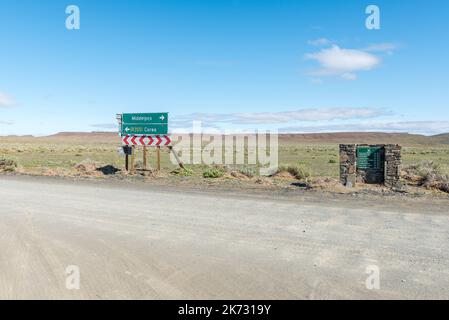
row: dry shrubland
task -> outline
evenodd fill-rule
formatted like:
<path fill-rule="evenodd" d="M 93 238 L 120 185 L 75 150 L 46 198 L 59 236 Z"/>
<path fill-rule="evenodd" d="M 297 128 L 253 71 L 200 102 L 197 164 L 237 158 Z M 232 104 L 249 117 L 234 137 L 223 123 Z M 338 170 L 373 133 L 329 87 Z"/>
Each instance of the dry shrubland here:
<path fill-rule="evenodd" d="M 444 173 L 440 165 L 435 163 L 432 161 L 424 161 L 404 168 L 402 175 L 405 180 L 418 186 L 424 187 L 430 189 L 435 189 L 443 191 L 449 193 L 449 175 L 445 174 Z"/>
<path fill-rule="evenodd" d="M 13 160 L 3 158 L 1 159 L 0 160 L 0 172 L 13 172 L 15 171 L 17 167 L 17 163 Z"/>

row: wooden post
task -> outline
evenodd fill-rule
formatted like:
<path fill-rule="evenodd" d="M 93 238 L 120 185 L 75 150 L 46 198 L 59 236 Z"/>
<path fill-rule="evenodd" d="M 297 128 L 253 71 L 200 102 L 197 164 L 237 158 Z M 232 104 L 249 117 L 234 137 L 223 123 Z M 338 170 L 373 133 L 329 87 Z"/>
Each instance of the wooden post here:
<path fill-rule="evenodd" d="M 131 162 L 130 170 L 132 174 L 135 172 L 135 146 L 132 146 Z"/>
<path fill-rule="evenodd" d="M 159 145 L 157 148 L 157 170 L 160 171 L 161 169 L 161 148 Z"/>
<path fill-rule="evenodd" d="M 143 166 L 144 170 L 147 170 L 147 147 L 145 146 L 143 146 Z"/>
<path fill-rule="evenodd" d="M 184 168 L 184 166 L 182 162 L 179 158 L 178 154 L 176 152 L 173 148 L 172 146 L 167 147 L 169 148 L 169 149 L 173 154 L 179 165 L 183 170 Z"/>

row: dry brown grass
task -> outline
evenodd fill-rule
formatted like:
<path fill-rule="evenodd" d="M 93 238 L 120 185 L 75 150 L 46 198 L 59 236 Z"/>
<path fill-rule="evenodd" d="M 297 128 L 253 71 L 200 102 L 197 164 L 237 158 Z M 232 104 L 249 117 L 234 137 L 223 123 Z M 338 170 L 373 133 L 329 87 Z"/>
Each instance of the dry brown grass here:
<path fill-rule="evenodd" d="M 411 165 L 403 169 L 402 177 L 410 183 L 430 189 L 436 189 L 445 192 L 449 192 L 449 175 L 443 173 L 443 171 L 440 165 L 436 164 L 432 161 L 424 161 L 417 164 Z"/>
<path fill-rule="evenodd" d="M 158 177 L 162 175 L 176 179 L 205 181 L 209 183 L 229 180 L 233 183 L 256 183 L 264 184 L 271 183 L 287 185 L 305 182 L 317 188 L 339 188 L 338 143 L 350 142 L 381 143 L 399 143 L 403 145 L 404 178 L 408 183 L 424 190 L 430 189 L 448 190 L 448 182 L 446 178 L 449 173 L 449 141 L 447 136 L 430 137 L 407 135 L 369 133 L 365 134 L 349 133 L 343 134 L 283 135 L 279 136 L 279 157 L 280 171 L 270 179 L 260 178 L 258 165 L 236 165 L 231 167 L 199 165 L 186 165 L 187 170 L 178 170 L 176 164 L 171 163 L 167 149 L 162 152 L 162 172 L 158 173 Z M 52 175 L 99 178 L 114 174 L 119 178 L 127 175 L 124 170 L 124 158 L 117 153 L 117 149 L 120 145 L 120 140 L 116 133 L 67 133 L 44 138 L 22 137 L 0 137 L 0 159 L 5 158 L 0 166 L 0 171 L 15 172 L 21 174 Z M 150 148 L 148 156 L 148 166 L 154 168 L 156 164 L 156 150 Z M 136 169 L 141 168 L 142 148 L 136 148 Z M 429 165 L 412 165 L 430 160 L 434 167 L 429 169 Z M 214 177 L 214 179 L 203 179 L 205 172 L 207 177 Z"/>

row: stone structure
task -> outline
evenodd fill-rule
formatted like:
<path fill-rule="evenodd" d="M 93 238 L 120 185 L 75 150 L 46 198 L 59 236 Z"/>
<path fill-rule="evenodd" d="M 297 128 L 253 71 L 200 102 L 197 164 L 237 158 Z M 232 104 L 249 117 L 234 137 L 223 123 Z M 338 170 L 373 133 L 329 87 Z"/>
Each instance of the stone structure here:
<path fill-rule="evenodd" d="M 400 181 L 402 161 L 401 156 L 401 152 L 402 148 L 398 145 L 386 145 L 385 148 L 385 185 L 391 187 L 397 187 Z"/>
<path fill-rule="evenodd" d="M 399 184 L 401 167 L 401 147 L 397 145 L 368 145 L 342 144 L 340 147 L 340 180 L 342 184 L 349 187 L 353 187 L 358 183 L 383 184 L 389 187 L 395 187 Z"/>
<path fill-rule="evenodd" d="M 356 167 L 357 157 L 357 149 L 355 143 L 350 145 L 340 145 L 340 180 L 342 184 L 346 186 L 351 187 L 355 186 L 357 177 L 356 173 L 357 171 Z"/>

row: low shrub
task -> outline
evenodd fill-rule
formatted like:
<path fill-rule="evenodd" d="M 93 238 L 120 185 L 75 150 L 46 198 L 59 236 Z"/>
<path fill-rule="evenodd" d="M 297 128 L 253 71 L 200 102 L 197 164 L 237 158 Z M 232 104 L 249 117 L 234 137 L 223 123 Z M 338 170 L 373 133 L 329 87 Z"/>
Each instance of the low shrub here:
<path fill-rule="evenodd" d="M 17 162 L 13 160 L 3 158 L 1 159 L 0 160 L 0 172 L 13 172 L 16 170 L 17 166 Z"/>
<path fill-rule="evenodd" d="M 430 189 L 437 189 L 449 193 L 449 176 L 443 173 L 440 165 L 436 164 L 431 161 L 423 161 L 423 162 L 406 167 L 403 171 L 403 178 L 416 184 L 423 187 Z"/>
<path fill-rule="evenodd" d="M 440 166 L 431 161 L 422 161 L 422 162 L 405 167 L 403 170 L 404 173 L 403 176 L 406 180 L 415 182 L 421 186 L 427 184 L 432 181 L 436 179 L 437 177 L 442 176 L 442 171 Z"/>
<path fill-rule="evenodd" d="M 102 166 L 97 162 L 89 159 L 86 159 L 81 162 L 74 165 L 74 169 L 75 169 L 80 172 L 85 174 L 89 174 L 97 172 L 97 169 Z"/>
<path fill-rule="evenodd" d="M 306 180 L 311 177 L 311 173 L 307 169 L 300 165 L 289 165 L 285 166 L 280 166 L 278 172 L 287 172 L 294 176 L 296 179 L 301 180 Z"/>
<path fill-rule="evenodd" d="M 190 176 L 194 175 L 194 171 L 190 169 L 186 168 L 178 168 L 174 170 L 171 173 L 175 175 L 182 176 Z"/>
<path fill-rule="evenodd" d="M 219 168 L 207 168 L 203 173 L 203 177 L 206 178 L 219 178 L 224 176 L 225 172 L 223 169 Z"/>
<path fill-rule="evenodd" d="M 249 167 L 243 167 L 238 170 L 239 172 L 247 177 L 251 178 L 257 175 L 257 173 L 256 169 Z"/>

